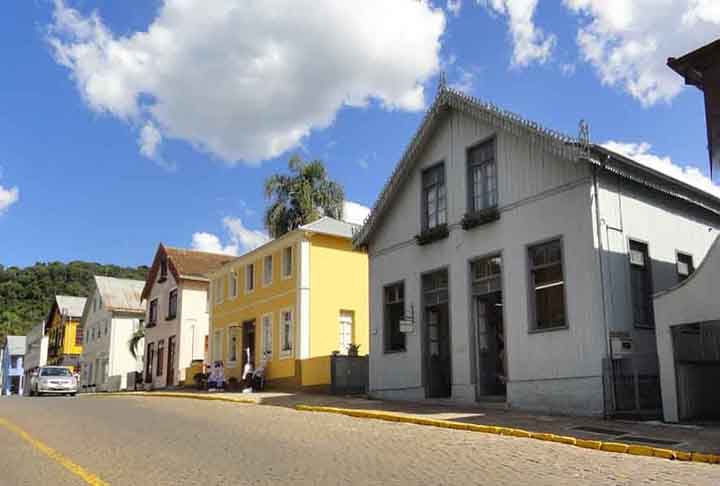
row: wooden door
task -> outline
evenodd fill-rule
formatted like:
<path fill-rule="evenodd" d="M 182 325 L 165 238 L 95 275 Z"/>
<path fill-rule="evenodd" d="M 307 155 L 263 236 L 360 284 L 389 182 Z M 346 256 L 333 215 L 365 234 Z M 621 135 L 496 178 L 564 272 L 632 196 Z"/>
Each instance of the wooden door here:
<path fill-rule="evenodd" d="M 175 358 L 176 340 L 176 336 L 172 336 L 168 338 L 167 366 L 166 386 L 170 387 L 174 385 L 174 378 L 175 374 L 174 365 Z"/>

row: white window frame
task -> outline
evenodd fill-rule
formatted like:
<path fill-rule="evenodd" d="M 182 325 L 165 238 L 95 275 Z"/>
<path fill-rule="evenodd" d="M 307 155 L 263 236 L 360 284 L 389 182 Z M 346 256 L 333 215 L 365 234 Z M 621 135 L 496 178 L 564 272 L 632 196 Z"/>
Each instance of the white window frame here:
<path fill-rule="evenodd" d="M 256 275 L 255 274 L 255 263 L 250 263 L 245 266 L 244 273 L 244 282 L 245 280 L 244 286 L 246 294 L 250 294 L 254 292 L 255 288 Z M 252 286 L 251 288 L 248 286 L 250 282 L 249 276 L 249 272 L 252 267 Z"/>
<path fill-rule="evenodd" d="M 228 285 L 229 289 L 228 291 L 230 300 L 233 300 L 237 298 L 238 294 L 238 274 L 234 269 L 230 271 L 229 276 Z"/>
<path fill-rule="evenodd" d="M 292 245 L 287 247 L 283 248 L 281 255 L 281 279 L 286 280 L 292 278 L 295 259 L 294 251 L 294 247 Z M 289 249 L 290 258 L 289 273 L 285 273 L 285 252 Z"/>
<path fill-rule="evenodd" d="M 271 254 L 263 257 L 262 264 L 263 270 L 263 288 L 271 285 L 273 281 L 274 261 L 274 256 Z M 269 277 L 268 279 L 267 264 L 268 260 L 270 263 L 270 268 Z"/>
<path fill-rule="evenodd" d="M 237 323 L 232 323 L 227 326 L 228 333 L 227 344 L 227 366 L 231 368 L 235 366 L 239 360 L 238 359 L 242 354 L 242 349 L 239 347 L 242 334 L 241 333 L 241 328 Z M 230 359 L 232 355 L 231 350 L 232 337 L 233 331 L 237 332 L 236 339 L 236 359 L 234 360 Z"/>
<path fill-rule="evenodd" d="M 261 346 L 262 354 L 263 358 L 269 361 L 273 358 L 273 350 L 274 346 L 273 339 L 274 335 L 273 330 L 273 313 L 268 313 L 261 316 Z M 269 335 L 269 339 L 266 339 L 266 324 L 269 324 L 270 331 Z M 268 343 L 268 340 L 270 345 L 270 351 L 267 353 L 266 346 Z M 265 322 L 267 318 L 268 322 Z"/>
<path fill-rule="evenodd" d="M 215 329 L 213 332 L 213 339 L 211 345 L 211 361 L 213 365 L 217 361 L 223 361 L 224 363 L 223 356 L 224 330 L 223 328 L 219 329 Z M 215 336 L 219 336 L 219 342 L 216 347 L 216 343 Z M 219 354 L 219 356 L 216 355 Z"/>
<path fill-rule="evenodd" d="M 354 311 L 346 310 L 341 310 L 338 317 L 339 348 L 340 354 L 348 354 L 349 346 L 354 344 L 355 322 L 355 315 Z M 343 343 L 343 326 L 347 323 L 347 318 L 349 318 L 350 328 L 350 338 L 347 344 Z"/>
<path fill-rule="evenodd" d="M 294 354 L 295 344 L 295 327 L 294 312 L 292 308 L 285 308 L 280 311 L 280 320 L 279 318 L 280 332 L 279 351 L 280 359 L 285 359 L 292 358 Z M 290 349 L 283 349 L 283 345 L 286 340 L 285 319 L 285 314 L 290 313 Z"/>

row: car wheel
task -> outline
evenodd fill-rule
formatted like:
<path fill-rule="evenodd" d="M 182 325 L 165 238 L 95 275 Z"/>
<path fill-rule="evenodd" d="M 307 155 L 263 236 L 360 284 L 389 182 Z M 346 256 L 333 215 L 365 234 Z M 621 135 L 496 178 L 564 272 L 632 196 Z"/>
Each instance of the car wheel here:
<path fill-rule="evenodd" d="M 76 393 L 71 393 L 70 395 L 71 397 L 75 397 L 76 395 Z"/>

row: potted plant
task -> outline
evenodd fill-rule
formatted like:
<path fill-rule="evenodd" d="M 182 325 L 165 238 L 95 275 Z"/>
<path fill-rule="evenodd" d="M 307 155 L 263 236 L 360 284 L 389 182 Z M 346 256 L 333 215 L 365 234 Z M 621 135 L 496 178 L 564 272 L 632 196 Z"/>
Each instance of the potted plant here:
<path fill-rule="evenodd" d="M 350 344 L 348 347 L 348 356 L 350 356 L 357 357 L 360 346 L 360 344 Z"/>

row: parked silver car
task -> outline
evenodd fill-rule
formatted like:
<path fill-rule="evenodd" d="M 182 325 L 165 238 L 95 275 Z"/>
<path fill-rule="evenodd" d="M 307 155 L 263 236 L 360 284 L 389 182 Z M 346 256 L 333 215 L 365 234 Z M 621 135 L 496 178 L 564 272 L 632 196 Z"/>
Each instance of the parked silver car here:
<path fill-rule="evenodd" d="M 76 378 L 68 368 L 59 366 L 43 366 L 31 377 L 30 392 L 31 396 L 37 396 L 45 394 L 61 394 L 75 396 L 78 391 L 78 383 Z"/>

